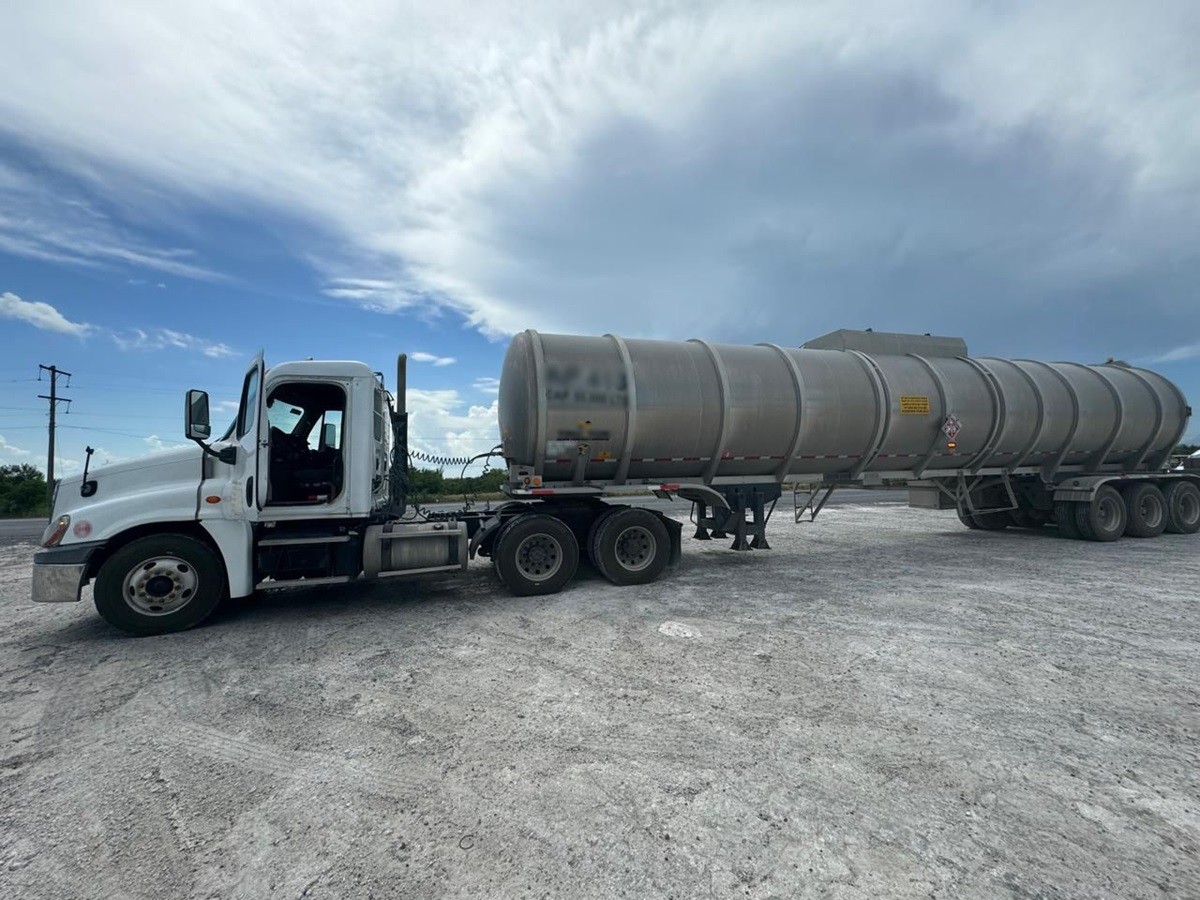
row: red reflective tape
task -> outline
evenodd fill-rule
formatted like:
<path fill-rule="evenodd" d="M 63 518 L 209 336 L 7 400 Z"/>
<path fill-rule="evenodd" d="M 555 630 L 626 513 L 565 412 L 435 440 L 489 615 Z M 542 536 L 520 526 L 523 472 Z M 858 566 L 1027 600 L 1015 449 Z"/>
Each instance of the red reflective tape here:
<path fill-rule="evenodd" d="M 673 491 L 677 491 L 680 489 L 680 485 L 677 483 L 670 484 L 664 484 L 660 486 L 660 490 L 669 492 Z"/>
<path fill-rule="evenodd" d="M 803 455 L 798 458 L 814 460 L 820 458 L 819 456 L 815 455 Z"/>
<path fill-rule="evenodd" d="M 572 457 L 558 457 L 553 461 L 556 463 L 568 463 L 572 461 Z"/>
<path fill-rule="evenodd" d="M 680 461 L 699 461 L 702 459 L 699 457 L 683 457 Z"/>
<path fill-rule="evenodd" d="M 541 488 L 534 488 L 530 493 L 535 496 L 540 496 L 551 495 L 555 493 L 555 489 Z"/>

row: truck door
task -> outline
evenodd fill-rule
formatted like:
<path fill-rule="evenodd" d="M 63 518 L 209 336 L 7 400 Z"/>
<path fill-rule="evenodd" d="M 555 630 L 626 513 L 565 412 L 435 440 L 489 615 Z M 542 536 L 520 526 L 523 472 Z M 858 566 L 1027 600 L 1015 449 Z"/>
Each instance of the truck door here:
<path fill-rule="evenodd" d="M 265 496 L 265 485 L 260 485 L 262 464 L 259 457 L 266 452 L 260 450 L 261 423 L 263 412 L 262 392 L 265 366 L 261 351 L 244 378 L 237 420 L 232 437 L 237 442 L 237 459 L 233 476 L 235 495 L 241 495 L 242 512 L 246 519 L 256 520 L 263 505 L 260 498 Z"/>

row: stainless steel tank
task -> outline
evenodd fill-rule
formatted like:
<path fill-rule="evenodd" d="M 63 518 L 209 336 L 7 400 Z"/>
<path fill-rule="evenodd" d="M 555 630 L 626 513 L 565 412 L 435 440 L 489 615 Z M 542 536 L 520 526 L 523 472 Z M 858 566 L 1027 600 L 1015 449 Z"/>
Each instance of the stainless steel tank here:
<path fill-rule="evenodd" d="M 499 398 L 499 421 L 505 459 L 551 481 L 712 480 L 839 474 L 855 479 L 869 472 L 902 473 L 914 478 L 934 471 L 1039 468 L 1045 473 L 1116 468 L 1132 471 L 1161 467 L 1183 433 L 1191 410 L 1177 387 L 1159 374 L 1117 362 L 1089 365 L 968 357 L 965 342 L 955 338 L 840 331 L 793 349 L 770 344 L 749 346 L 542 334 L 529 330 L 513 338 L 503 364 Z"/>

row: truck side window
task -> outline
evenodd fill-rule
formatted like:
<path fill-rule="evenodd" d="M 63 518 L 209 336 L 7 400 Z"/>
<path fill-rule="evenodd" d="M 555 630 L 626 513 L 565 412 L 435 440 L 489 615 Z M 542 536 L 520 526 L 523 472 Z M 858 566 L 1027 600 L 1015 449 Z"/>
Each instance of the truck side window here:
<path fill-rule="evenodd" d="M 237 432 L 238 438 L 244 437 L 251 429 L 257 412 L 259 382 L 259 372 L 256 368 L 248 373 L 244 385 L 239 414 Z"/>

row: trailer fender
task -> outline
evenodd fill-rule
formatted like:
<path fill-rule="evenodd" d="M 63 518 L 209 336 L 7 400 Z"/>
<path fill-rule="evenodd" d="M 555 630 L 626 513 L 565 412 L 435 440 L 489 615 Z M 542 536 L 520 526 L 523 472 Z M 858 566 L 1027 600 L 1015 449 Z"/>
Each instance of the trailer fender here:
<path fill-rule="evenodd" d="M 1200 477 L 1175 473 L 1164 473 L 1160 472 L 1140 473 L 1115 472 L 1101 475 L 1074 477 L 1064 480 L 1054 487 L 1053 498 L 1055 502 L 1071 501 L 1076 502 L 1091 502 L 1101 487 L 1112 482 L 1190 480 L 1200 485 Z"/>
<path fill-rule="evenodd" d="M 244 521 L 220 519 L 201 520 L 200 525 L 209 533 L 219 550 L 225 565 L 230 597 L 235 598 L 249 596 L 254 592 L 253 536 L 250 524 Z"/>

